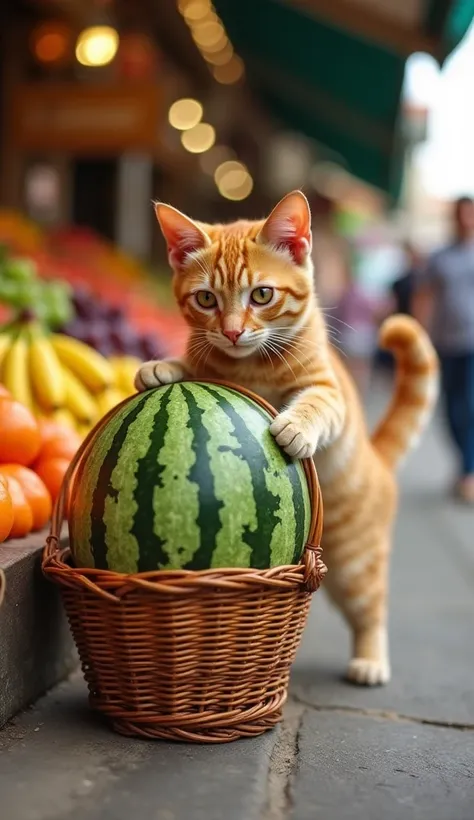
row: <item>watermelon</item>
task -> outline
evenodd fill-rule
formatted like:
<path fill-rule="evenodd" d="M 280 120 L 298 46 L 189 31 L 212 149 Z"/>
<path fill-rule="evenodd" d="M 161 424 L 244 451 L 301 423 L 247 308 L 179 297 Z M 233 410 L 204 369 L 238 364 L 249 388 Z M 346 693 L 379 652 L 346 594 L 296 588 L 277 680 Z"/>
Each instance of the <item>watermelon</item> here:
<path fill-rule="evenodd" d="M 199 382 L 185 382 L 155 389 L 135 396 L 117 410 L 105 427 L 98 431 L 78 468 L 71 495 L 69 518 L 71 550 L 76 566 L 106 569 L 126 573 L 176 569 L 200 570 L 225 567 L 252 567 L 260 569 L 298 563 L 308 536 L 311 507 L 306 476 L 300 462 L 289 459 L 278 446 L 269 432 L 271 416 L 255 402 L 236 390 Z"/>

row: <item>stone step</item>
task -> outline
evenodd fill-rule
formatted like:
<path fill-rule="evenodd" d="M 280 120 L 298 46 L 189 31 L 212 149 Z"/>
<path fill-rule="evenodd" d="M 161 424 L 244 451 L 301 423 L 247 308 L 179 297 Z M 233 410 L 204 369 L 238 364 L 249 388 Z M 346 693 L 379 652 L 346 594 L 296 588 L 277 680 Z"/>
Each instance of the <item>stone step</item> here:
<path fill-rule="evenodd" d="M 23 539 L 8 541 L 0 545 L 0 569 L 5 573 L 6 587 L 3 602 L 0 608 L 0 726 L 4 725 L 17 712 L 30 704 L 49 688 L 69 674 L 77 665 L 77 658 L 67 622 L 59 597 L 58 589 L 44 578 L 41 571 L 41 555 L 46 533 L 42 532 Z"/>

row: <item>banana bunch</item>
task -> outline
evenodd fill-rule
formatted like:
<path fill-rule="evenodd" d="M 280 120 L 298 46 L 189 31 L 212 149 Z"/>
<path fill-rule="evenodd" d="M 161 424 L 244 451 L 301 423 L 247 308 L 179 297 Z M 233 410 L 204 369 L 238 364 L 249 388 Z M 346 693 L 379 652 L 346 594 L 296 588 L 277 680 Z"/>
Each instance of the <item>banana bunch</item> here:
<path fill-rule="evenodd" d="M 110 361 L 84 343 L 60 333 L 47 333 L 38 323 L 26 322 L 12 326 L 0 333 L 0 380 L 15 399 L 27 406 L 39 417 L 52 418 L 67 424 L 85 435 L 102 416 L 124 399 L 135 392 L 133 380 L 140 361 L 131 357 L 116 358 Z"/>

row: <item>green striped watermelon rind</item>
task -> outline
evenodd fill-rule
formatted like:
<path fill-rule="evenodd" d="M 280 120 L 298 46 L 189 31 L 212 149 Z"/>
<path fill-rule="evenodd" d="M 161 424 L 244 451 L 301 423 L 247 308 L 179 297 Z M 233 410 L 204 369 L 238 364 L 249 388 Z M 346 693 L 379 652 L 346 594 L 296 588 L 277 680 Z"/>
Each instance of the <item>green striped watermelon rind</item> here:
<path fill-rule="evenodd" d="M 311 502 L 303 465 L 288 458 L 278 447 L 268 429 L 272 415 L 237 388 L 202 381 L 166 386 L 134 396 L 118 409 L 103 429 L 96 434 L 80 464 L 74 485 L 79 496 L 79 509 L 73 496 L 71 511 L 93 507 L 94 517 L 70 514 L 71 545 L 78 565 L 112 570 L 126 574 L 162 570 L 201 570 L 251 567 L 261 569 L 298 563 L 308 536 L 311 514 Z M 161 432 L 154 438 L 160 485 L 147 480 L 147 458 L 152 447 L 150 435 L 158 413 L 170 413 L 183 422 L 175 428 L 161 421 Z M 162 509 L 172 509 L 178 492 L 186 490 L 187 504 L 180 507 L 179 516 L 161 516 L 157 522 L 156 496 L 161 496 Z M 141 503 L 154 517 L 153 532 L 144 531 L 135 517 L 137 493 Z M 266 465 L 264 481 L 255 488 L 250 467 L 254 448 L 254 467 L 263 456 Z M 205 521 L 198 521 L 207 489 L 213 499 Z M 186 424 L 194 419 L 198 437 Z M 192 472 L 199 452 L 199 475 Z M 260 428 L 254 436 L 250 428 L 251 423 Z M 289 514 L 293 501 L 298 512 Z M 126 497 L 130 503 L 116 503 Z M 136 460 L 128 459 L 131 450 Z"/>

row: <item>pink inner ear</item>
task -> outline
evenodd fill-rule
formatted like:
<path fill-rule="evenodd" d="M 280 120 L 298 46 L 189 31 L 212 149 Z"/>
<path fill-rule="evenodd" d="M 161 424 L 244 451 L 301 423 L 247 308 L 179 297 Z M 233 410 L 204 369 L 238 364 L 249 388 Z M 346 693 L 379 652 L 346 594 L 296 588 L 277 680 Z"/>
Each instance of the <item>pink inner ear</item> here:
<path fill-rule="evenodd" d="M 182 266 L 187 256 L 194 251 L 201 249 L 205 246 L 205 240 L 203 236 L 199 231 L 190 228 L 174 231 L 167 236 L 168 242 L 168 253 L 170 264 L 174 267 L 178 267 Z"/>
<path fill-rule="evenodd" d="M 296 225 L 288 220 L 285 226 L 282 226 L 282 230 L 278 231 L 271 231 L 267 233 L 267 239 L 279 249 L 287 250 L 291 255 L 295 263 L 299 265 L 303 263 L 309 252 L 311 247 L 311 236 L 309 232 L 305 233 L 301 233 Z"/>
<path fill-rule="evenodd" d="M 284 245 L 290 252 L 296 264 L 301 265 L 304 261 L 308 254 L 310 249 L 310 245 L 309 238 L 305 237 L 296 237 L 292 240 L 288 240 Z"/>
<path fill-rule="evenodd" d="M 310 212 L 305 198 L 298 194 L 293 194 L 284 198 L 275 208 L 263 227 L 261 236 L 264 240 L 277 248 L 288 250 L 296 264 L 302 264 L 310 251 L 311 245 Z"/>

